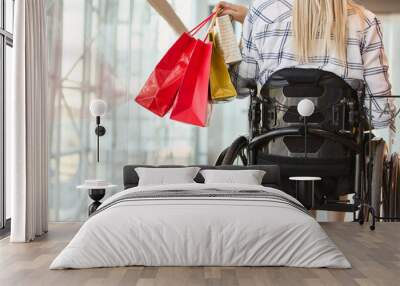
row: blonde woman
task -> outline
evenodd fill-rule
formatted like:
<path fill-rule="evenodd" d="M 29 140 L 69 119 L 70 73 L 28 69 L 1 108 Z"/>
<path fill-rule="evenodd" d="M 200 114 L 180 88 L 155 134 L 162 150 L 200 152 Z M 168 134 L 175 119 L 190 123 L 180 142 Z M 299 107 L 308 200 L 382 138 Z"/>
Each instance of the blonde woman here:
<path fill-rule="evenodd" d="M 233 69 L 234 84 L 251 79 L 256 81 L 260 86 L 264 85 L 272 74 L 279 70 L 292 67 L 321 69 L 335 74 L 347 81 L 355 79 L 365 81 L 367 95 L 382 96 L 391 95 L 391 86 L 388 79 L 388 65 L 383 45 L 380 22 L 373 13 L 349 0 L 255 0 L 250 8 L 225 2 L 220 2 L 217 8 L 223 8 L 222 15 L 229 15 L 235 20 L 243 24 L 242 51 L 243 61 Z M 394 107 L 393 103 L 387 99 L 382 98 L 374 101 L 372 122 L 375 128 L 385 128 L 391 123 Z M 332 214 L 330 220 L 343 220 L 343 215 Z"/>
<path fill-rule="evenodd" d="M 223 9 L 222 15 L 229 15 L 235 20 L 243 24 L 242 52 L 243 61 L 234 71 L 235 84 L 240 83 L 239 78 L 256 80 L 259 85 L 264 85 L 272 74 L 279 70 L 292 67 L 321 69 L 335 74 L 347 81 L 356 79 L 365 81 L 367 95 L 382 96 L 391 95 L 391 87 L 388 77 L 388 65 L 383 44 L 380 22 L 374 14 L 363 7 L 356 4 L 351 0 L 255 0 L 250 8 L 225 2 L 220 2 L 217 7 Z M 375 128 L 386 128 L 390 123 L 394 107 L 392 101 L 383 98 L 374 102 L 373 110 L 373 124 Z"/>

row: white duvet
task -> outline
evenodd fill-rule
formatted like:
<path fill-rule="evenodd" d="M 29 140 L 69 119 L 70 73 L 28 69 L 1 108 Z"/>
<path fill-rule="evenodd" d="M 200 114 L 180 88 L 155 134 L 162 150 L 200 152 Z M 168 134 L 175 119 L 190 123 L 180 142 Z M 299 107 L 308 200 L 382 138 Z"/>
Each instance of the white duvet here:
<path fill-rule="evenodd" d="M 89 218 L 69 244 L 51 264 L 50 269 L 106 267 L 135 265 L 156 266 L 277 266 L 351 268 L 350 264 L 316 221 L 309 215 L 290 205 L 257 199 L 213 198 L 156 199 L 135 201 L 123 201 L 110 206 Z M 123 191 L 107 199 L 101 206 L 105 206 L 132 192 L 176 190 L 203 190 L 207 188 L 234 190 L 260 190 L 283 196 L 295 202 L 298 202 L 288 195 L 278 190 L 259 186 L 216 184 L 186 184 L 177 185 L 138 187 Z"/>

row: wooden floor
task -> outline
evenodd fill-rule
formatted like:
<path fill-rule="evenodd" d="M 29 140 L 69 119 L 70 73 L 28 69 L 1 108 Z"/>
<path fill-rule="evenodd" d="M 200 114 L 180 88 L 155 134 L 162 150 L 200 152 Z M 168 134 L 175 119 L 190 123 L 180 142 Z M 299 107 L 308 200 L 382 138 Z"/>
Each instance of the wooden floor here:
<path fill-rule="evenodd" d="M 380 285 L 385 286 L 400 285 L 400 224 L 394 223 L 379 224 L 375 232 L 369 231 L 368 226 L 362 226 L 352 223 L 324 223 L 323 227 L 344 253 L 353 265 L 353 269 L 348 270 L 322 269 L 306 269 L 275 267 L 185 267 L 168 268 L 162 267 L 135 267 L 80 270 L 48 270 L 49 264 L 67 243 L 78 229 L 80 225 L 72 223 L 51 224 L 48 235 L 30 244 L 10 244 L 7 239 L 0 240 L 0 285 L 5 286 L 30 285 L 28 286 L 43 285 L 67 286 L 84 285 L 130 285 L 143 286 L 164 285 L 168 286 L 195 285 L 203 286 L 210 285 L 242 286 L 281 285 Z"/>

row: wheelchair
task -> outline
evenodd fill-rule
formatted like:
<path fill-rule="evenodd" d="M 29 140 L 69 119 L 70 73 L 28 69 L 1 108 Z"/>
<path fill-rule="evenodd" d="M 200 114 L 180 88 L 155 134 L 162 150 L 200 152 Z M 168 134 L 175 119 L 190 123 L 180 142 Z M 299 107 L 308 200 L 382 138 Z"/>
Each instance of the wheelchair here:
<path fill-rule="evenodd" d="M 378 174 L 376 170 L 381 170 L 387 155 L 384 151 L 385 142 L 381 140 L 370 140 L 372 135 L 364 107 L 365 91 L 362 81 L 355 81 L 349 84 L 333 73 L 314 69 L 288 68 L 274 73 L 258 94 L 256 85 L 247 85 L 246 92 L 250 97 L 250 105 L 248 114 L 249 126 L 249 134 L 238 138 L 220 154 L 215 165 L 230 165 L 234 164 L 253 165 L 279 165 L 281 170 L 281 188 L 287 193 L 295 197 L 310 209 L 313 201 L 313 209 L 342 212 L 352 212 L 354 220 L 362 223 L 371 213 L 372 221 L 371 229 L 375 228 L 375 209 L 379 209 L 379 198 L 382 185 L 382 173 Z M 322 179 L 315 187 L 314 198 L 304 189 L 297 193 L 294 182 L 288 179 L 293 176 L 306 176 L 321 177 Z M 297 109 L 298 103 L 305 98 L 309 99 L 315 104 L 315 112 L 308 118 L 306 126 Z M 340 200 L 341 196 L 353 194 L 352 200 Z M 372 159 L 368 156 L 370 147 L 374 150 Z M 375 206 L 369 207 L 374 202 Z M 372 179 L 372 183 L 367 180 Z"/>

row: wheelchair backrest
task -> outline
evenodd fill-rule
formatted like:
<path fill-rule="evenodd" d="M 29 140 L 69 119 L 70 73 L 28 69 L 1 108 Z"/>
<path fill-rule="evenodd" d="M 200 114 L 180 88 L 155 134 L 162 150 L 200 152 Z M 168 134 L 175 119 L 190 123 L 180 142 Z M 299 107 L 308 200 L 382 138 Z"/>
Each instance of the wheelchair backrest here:
<path fill-rule="evenodd" d="M 332 73 L 315 69 L 303 69 L 291 68 L 276 72 L 262 88 L 260 94 L 262 101 L 262 129 L 262 134 L 278 129 L 303 126 L 303 119 L 297 111 L 297 106 L 300 101 L 305 98 L 312 100 L 315 106 L 315 113 L 307 119 L 308 127 L 319 129 L 349 137 L 353 136 L 361 121 L 362 93 L 362 82 L 356 83 L 361 89 L 356 91 L 344 80 Z M 262 152 L 266 154 L 287 157 L 304 157 L 305 150 L 304 143 L 304 135 L 290 135 L 270 141 Z M 322 159 L 333 158 L 347 158 L 352 155 L 345 147 L 336 142 L 314 136 L 309 136 L 307 153 L 311 153 L 310 157 Z"/>
<path fill-rule="evenodd" d="M 359 122 L 359 104 L 363 99 L 358 97 L 357 92 L 349 84 L 339 77 L 332 73 L 315 69 L 303 69 L 291 68 L 279 71 L 272 75 L 270 79 L 261 89 L 261 97 L 268 103 L 264 105 L 263 112 L 266 116 L 263 121 L 263 125 L 267 130 L 271 130 L 284 127 L 297 126 L 302 123 L 302 119 L 297 111 L 297 105 L 302 99 L 307 98 L 313 101 L 315 106 L 315 113 L 308 119 L 308 123 L 312 126 L 333 132 L 344 131 L 351 131 Z"/>

